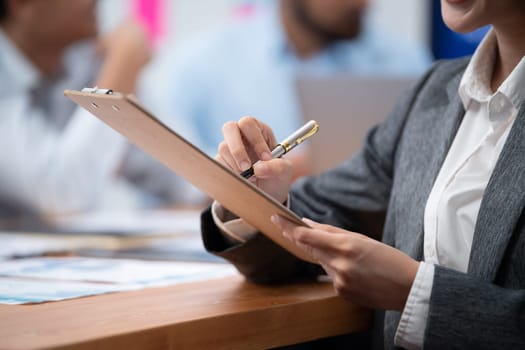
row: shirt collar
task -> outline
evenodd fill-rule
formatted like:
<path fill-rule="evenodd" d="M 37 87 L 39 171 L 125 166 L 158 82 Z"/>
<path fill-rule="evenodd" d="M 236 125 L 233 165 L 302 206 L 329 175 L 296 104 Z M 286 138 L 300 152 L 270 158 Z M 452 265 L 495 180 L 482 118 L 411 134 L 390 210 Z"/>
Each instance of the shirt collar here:
<path fill-rule="evenodd" d="M 498 91 L 504 94 L 511 102 L 516 109 L 519 109 L 520 105 L 525 101 L 525 57 L 522 57 L 518 64 L 504 82 L 499 86 Z"/>
<path fill-rule="evenodd" d="M 9 81 L 10 86 L 4 87 L 9 89 L 13 88 L 30 89 L 37 85 L 41 78 L 41 74 L 38 70 L 15 45 L 7 36 L 4 31 L 0 29 L 0 70 L 3 70 L 3 74 L 7 76 L 5 81 Z"/>
<path fill-rule="evenodd" d="M 494 96 L 499 94 L 504 95 L 517 110 L 525 97 L 525 67 L 525 58 L 523 58 L 510 74 L 494 93 L 491 90 L 490 83 L 496 58 L 497 48 L 496 37 L 492 29 L 490 30 L 477 48 L 462 78 L 459 88 L 459 94 L 465 109 L 468 109 L 469 104 L 473 100 L 480 102 L 488 102 Z"/>
<path fill-rule="evenodd" d="M 459 94 L 465 109 L 468 109 L 471 100 L 482 101 L 487 101 L 492 94 L 490 87 L 490 82 L 496 57 L 496 38 L 492 30 L 485 36 L 473 55 L 466 69 L 459 86 Z"/>

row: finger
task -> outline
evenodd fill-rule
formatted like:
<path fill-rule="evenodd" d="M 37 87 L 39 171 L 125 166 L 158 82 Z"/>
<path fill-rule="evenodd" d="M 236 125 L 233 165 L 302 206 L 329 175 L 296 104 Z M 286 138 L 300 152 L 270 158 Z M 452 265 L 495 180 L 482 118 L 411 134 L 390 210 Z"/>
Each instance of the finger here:
<path fill-rule="evenodd" d="M 262 126 L 262 130 L 263 136 L 266 141 L 266 142 L 270 147 L 272 150 L 278 143 L 272 130 L 270 127 L 263 123 L 259 121 L 259 122 Z"/>
<path fill-rule="evenodd" d="M 367 236 L 360 233 L 347 230 L 341 228 L 326 224 L 323 224 L 319 223 L 307 218 L 303 218 L 302 220 L 311 227 L 323 231 L 328 232 L 332 234 L 347 234 L 345 235 L 351 234 L 353 238 L 360 239 L 368 240 L 371 238 Z"/>
<path fill-rule="evenodd" d="M 322 265 L 322 261 L 323 257 L 319 256 L 319 251 L 317 251 L 314 247 L 295 241 L 285 234 L 283 233 L 284 236 L 289 240 L 297 247 L 313 258 L 312 260 Z"/>
<path fill-rule="evenodd" d="M 332 281 L 336 278 L 337 274 L 336 270 L 334 270 L 331 266 L 324 263 L 321 263 L 322 268 L 323 268 L 326 273 L 330 278 Z"/>
<path fill-rule="evenodd" d="M 217 157 L 217 160 L 231 169 L 235 172 L 240 173 L 241 170 L 239 168 L 236 162 L 231 154 L 228 146 L 226 142 L 222 141 L 219 145 L 218 150 L 219 153 Z"/>
<path fill-rule="evenodd" d="M 274 147 L 276 143 L 270 128 L 265 124 L 252 117 L 244 117 L 239 120 L 238 124 L 242 134 L 246 140 L 254 150 L 259 159 L 264 160 L 270 160 L 272 157 L 270 147 Z"/>
<path fill-rule="evenodd" d="M 247 152 L 240 129 L 239 128 L 238 123 L 230 121 L 224 124 L 222 130 L 224 136 L 224 140 L 226 143 L 229 150 L 231 157 L 236 165 L 235 169 L 239 169 L 242 171 L 247 170 L 251 165 L 251 161 Z"/>
<path fill-rule="evenodd" d="M 293 167 L 291 162 L 286 159 L 279 158 L 266 161 L 258 162 L 254 164 L 254 175 L 258 178 L 262 179 L 269 178 L 275 178 L 283 180 L 291 179 L 293 171 Z"/>
<path fill-rule="evenodd" d="M 271 219 L 273 223 L 277 225 L 283 232 L 286 237 L 299 244 L 308 246 L 317 251 L 315 255 L 322 261 L 328 262 L 332 260 L 333 254 L 338 252 L 344 236 L 331 234 L 321 230 L 300 226 L 278 215 L 274 215 Z"/>
<path fill-rule="evenodd" d="M 331 225 L 323 224 L 317 222 L 307 218 L 302 218 L 302 221 L 306 223 L 309 226 L 316 229 L 332 233 L 345 233 L 349 232 L 345 230 Z"/>
<path fill-rule="evenodd" d="M 284 237 L 292 242 L 301 249 L 314 258 L 314 260 L 318 261 L 320 260 L 316 257 L 312 247 L 301 243 L 296 240 L 294 240 L 290 233 L 291 229 L 289 228 L 296 224 L 294 224 L 285 219 L 278 215 L 272 215 L 270 219 L 281 231 Z"/>

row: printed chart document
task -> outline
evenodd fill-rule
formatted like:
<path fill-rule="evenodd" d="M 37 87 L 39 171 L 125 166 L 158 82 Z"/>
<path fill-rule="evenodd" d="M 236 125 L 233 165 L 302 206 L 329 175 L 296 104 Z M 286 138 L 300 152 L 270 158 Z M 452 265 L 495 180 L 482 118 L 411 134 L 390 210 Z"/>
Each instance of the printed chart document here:
<path fill-rule="evenodd" d="M 250 224 L 281 246 L 300 258 L 312 262 L 316 262 L 314 258 L 283 237 L 279 229 L 270 221 L 270 217 L 276 213 L 299 225 L 307 226 L 297 215 L 265 193 L 260 190 L 250 182 L 208 156 L 145 110 L 136 100 L 129 96 L 97 88 L 85 92 L 66 90 L 65 95 L 100 119 L 140 148 L 161 162 L 167 167 L 204 192 Z"/>
<path fill-rule="evenodd" d="M 103 249 L 112 250 L 121 248 L 122 241 L 114 237 L 102 236 L 91 236 L 35 233 L 25 232 L 0 232 L 0 260 L 18 259 L 23 258 L 47 254 L 53 254 L 70 253 L 80 249 Z"/>
<path fill-rule="evenodd" d="M 116 259 L 107 259 L 76 257 L 41 257 L 3 261 L 0 265 L 0 304 L 17 304 L 45 302 L 113 292 L 135 290 L 148 287 L 163 286 L 235 275 L 237 270 L 229 264 L 219 263 L 191 262 L 168 262 Z"/>

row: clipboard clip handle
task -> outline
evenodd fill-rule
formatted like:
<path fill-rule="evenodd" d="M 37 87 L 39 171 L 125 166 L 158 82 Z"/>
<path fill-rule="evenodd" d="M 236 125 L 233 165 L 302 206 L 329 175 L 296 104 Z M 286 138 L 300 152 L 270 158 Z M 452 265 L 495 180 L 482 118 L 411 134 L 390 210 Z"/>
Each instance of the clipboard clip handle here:
<path fill-rule="evenodd" d="M 113 94 L 113 90 L 109 89 L 101 89 L 96 86 L 92 88 L 90 88 L 86 87 L 81 90 L 82 92 L 98 94 L 109 95 Z"/>

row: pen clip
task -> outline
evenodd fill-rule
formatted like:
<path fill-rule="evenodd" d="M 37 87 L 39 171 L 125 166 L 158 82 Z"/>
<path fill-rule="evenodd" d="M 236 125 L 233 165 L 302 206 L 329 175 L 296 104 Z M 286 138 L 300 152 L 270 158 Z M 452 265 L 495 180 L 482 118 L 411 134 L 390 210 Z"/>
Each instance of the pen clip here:
<path fill-rule="evenodd" d="M 293 148 L 301 143 L 313 135 L 318 131 L 319 127 L 318 123 L 314 120 L 311 120 L 301 128 L 289 137 L 279 144 L 284 148 L 285 153 L 289 152 Z"/>
<path fill-rule="evenodd" d="M 297 145 L 301 143 L 305 140 L 313 135 L 318 131 L 319 127 L 320 126 L 316 123 L 318 122 L 313 121 L 313 127 L 304 135 L 298 138 L 297 137 L 296 143 Z"/>

